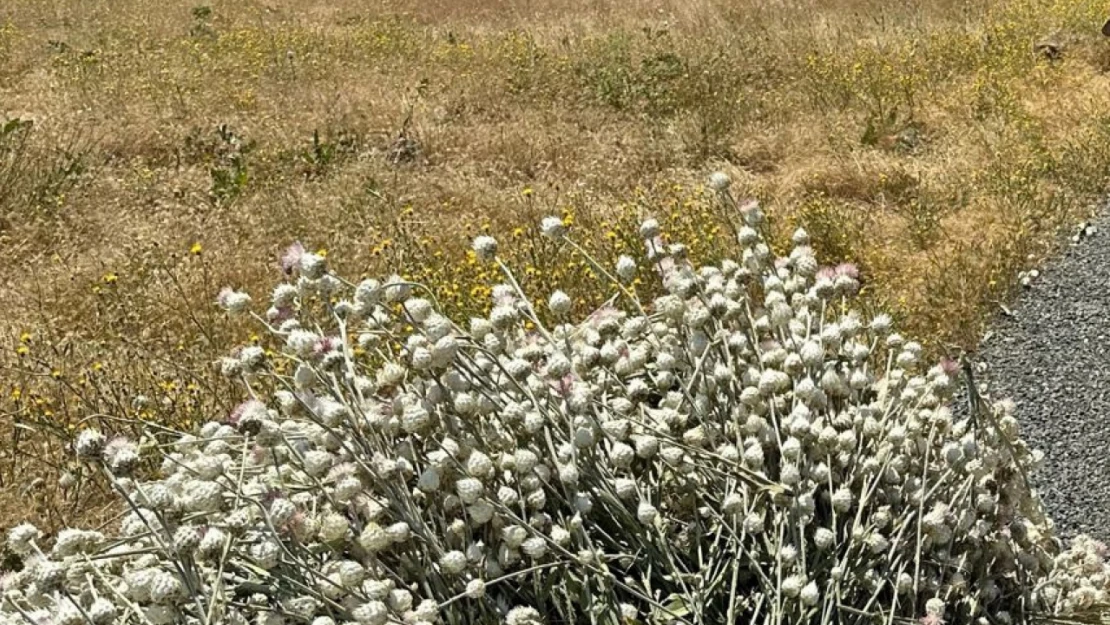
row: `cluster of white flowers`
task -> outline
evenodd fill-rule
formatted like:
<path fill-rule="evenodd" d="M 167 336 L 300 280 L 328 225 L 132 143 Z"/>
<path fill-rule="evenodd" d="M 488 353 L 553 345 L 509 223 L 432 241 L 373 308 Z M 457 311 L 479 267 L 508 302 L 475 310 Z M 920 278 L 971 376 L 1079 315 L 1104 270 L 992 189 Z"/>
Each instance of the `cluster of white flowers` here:
<path fill-rule="evenodd" d="M 658 223 L 648 220 L 640 230 L 666 292 L 651 302 L 634 301 L 620 283 L 635 271 L 636 260 L 621 258 L 611 288 L 626 299 L 569 324 L 570 297 L 553 292 L 547 306 L 558 324 L 547 326 L 509 275 L 495 291 L 491 315 L 461 324 L 445 317 L 421 287 L 395 277 L 349 284 L 330 272 L 323 258 L 293 247 L 282 262 L 290 281 L 274 289 L 271 309 L 259 319 L 283 345 L 292 373 L 280 374 L 262 349 L 240 349 L 222 364 L 225 374 L 241 379 L 254 398 L 192 433 L 149 447 L 163 462 L 154 479 L 133 476 L 140 449 L 88 430 L 77 438 L 77 455 L 107 471 L 130 510 L 115 537 L 70 529 L 46 552 L 35 527 L 20 524 L 7 536 L 11 550 L 24 556 L 24 569 L 3 577 L 0 622 L 263 624 L 504 623 L 514 625 L 566 622 L 654 623 L 816 622 L 903 618 L 1010 624 L 1032 610 L 1089 606 L 1106 595 L 1106 566 L 1093 546 L 1060 555 L 1038 501 L 1024 481 L 1041 459 L 1020 441 L 1009 404 L 1001 403 L 971 419 L 956 418 L 946 404 L 956 383 L 951 368 L 922 362 L 922 346 L 897 334 L 886 314 L 867 319 L 850 309 L 859 274 L 850 266 L 820 269 L 802 230 L 788 256 L 776 259 L 763 238 L 759 208 L 734 206 L 742 220 L 739 258 L 695 269 L 680 246 L 662 247 Z M 228 290 L 219 299 L 228 311 L 246 311 L 251 298 Z M 554 217 L 541 223 L 545 236 L 566 242 L 567 229 Z M 481 236 L 473 247 L 484 260 L 496 259 L 497 241 Z M 727 200 L 727 177 L 712 180 Z"/>

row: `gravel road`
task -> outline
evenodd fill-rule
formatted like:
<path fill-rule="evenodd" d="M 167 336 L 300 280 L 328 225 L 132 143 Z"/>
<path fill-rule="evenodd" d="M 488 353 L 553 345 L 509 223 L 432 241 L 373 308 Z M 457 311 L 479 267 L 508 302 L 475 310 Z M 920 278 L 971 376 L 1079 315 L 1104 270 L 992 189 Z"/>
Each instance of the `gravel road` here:
<path fill-rule="evenodd" d="M 1091 223 L 1076 243 L 1075 237 L 1059 256 L 1045 266 L 1011 307 L 1012 316 L 1001 315 L 981 344 L 976 360 L 987 363 L 991 397 L 998 399 L 1009 397 L 1015 401 L 1023 438 L 1046 453 L 1045 467 L 1032 477 L 1062 538 L 1084 533 L 1110 540 L 1110 219 L 1105 218 Z"/>

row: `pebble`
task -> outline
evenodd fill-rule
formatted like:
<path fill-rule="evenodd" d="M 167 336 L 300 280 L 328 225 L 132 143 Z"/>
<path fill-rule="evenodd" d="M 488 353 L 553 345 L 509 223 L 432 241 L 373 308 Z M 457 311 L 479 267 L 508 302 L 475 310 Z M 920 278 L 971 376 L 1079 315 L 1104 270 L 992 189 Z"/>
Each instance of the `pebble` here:
<path fill-rule="evenodd" d="M 1110 217 L 1083 223 L 1065 251 L 1038 271 L 1025 272 L 1019 279 L 1026 288 L 1013 304 L 1012 315 L 999 315 L 979 347 L 976 360 L 987 365 L 984 375 L 993 399 L 1013 398 L 1023 438 L 1032 446 L 1045 452 L 1045 466 L 1032 476 L 1061 538 L 1085 533 L 1104 540 L 1110 539 L 1110 241 L 1105 234 Z"/>

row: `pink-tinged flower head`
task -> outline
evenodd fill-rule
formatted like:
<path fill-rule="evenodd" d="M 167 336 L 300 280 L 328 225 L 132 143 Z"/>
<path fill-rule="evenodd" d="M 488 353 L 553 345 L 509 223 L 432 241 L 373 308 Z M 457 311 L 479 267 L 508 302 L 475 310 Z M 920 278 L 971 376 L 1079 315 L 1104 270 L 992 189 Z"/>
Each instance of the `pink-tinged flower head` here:
<path fill-rule="evenodd" d="M 786 257 L 780 257 L 775 259 L 774 264 L 775 269 L 777 270 L 785 268 L 790 264 L 790 259 Z"/>
<path fill-rule="evenodd" d="M 265 406 L 262 402 L 252 399 L 241 403 L 232 411 L 227 420 L 228 425 L 237 426 L 245 415 L 265 410 Z"/>
<path fill-rule="evenodd" d="M 606 304 L 589 315 L 589 324 L 595 329 L 608 320 L 617 318 L 621 312 L 617 308 L 609 304 Z"/>
<path fill-rule="evenodd" d="M 306 520 L 306 516 L 304 512 L 298 509 L 289 520 L 286 521 L 279 529 L 282 533 L 289 534 L 297 534 L 304 528 Z"/>
<path fill-rule="evenodd" d="M 928 614 L 919 619 L 919 623 L 922 625 L 944 625 L 944 620 L 940 616 L 933 614 Z"/>
<path fill-rule="evenodd" d="M 816 279 L 819 280 L 823 279 L 827 280 L 832 281 L 837 277 L 837 273 L 835 269 L 831 267 L 821 267 L 818 271 L 816 275 Z"/>
<path fill-rule="evenodd" d="M 277 499 L 286 497 L 284 493 L 279 489 L 275 488 L 271 488 L 261 494 L 260 500 L 267 508 Z"/>
<path fill-rule="evenodd" d="M 235 295 L 235 290 L 225 285 L 218 293 L 217 298 L 217 302 L 221 307 L 226 308 L 230 307 L 231 302 Z"/>
<path fill-rule="evenodd" d="M 288 306 L 282 306 L 280 307 L 272 307 L 267 313 L 267 318 L 271 323 L 279 324 L 294 317 L 294 312 L 292 308 Z"/>
<path fill-rule="evenodd" d="M 657 264 L 657 269 L 661 276 L 665 279 L 675 271 L 676 267 L 675 261 L 670 257 L 664 257 L 660 258 Z"/>
<path fill-rule="evenodd" d="M 300 261 L 305 252 L 305 248 L 301 242 L 297 241 L 288 247 L 283 253 L 280 260 L 282 269 L 285 274 L 291 275 L 296 268 L 299 267 Z"/>
<path fill-rule="evenodd" d="M 767 352 L 775 350 L 780 348 L 781 346 L 777 340 L 771 339 L 765 339 L 760 342 L 760 350 L 763 352 Z"/>
<path fill-rule="evenodd" d="M 313 355 L 316 357 L 322 357 L 334 350 L 337 349 L 340 344 L 339 338 L 334 337 L 322 337 L 317 340 L 313 347 Z"/>
<path fill-rule="evenodd" d="M 564 398 L 568 397 L 573 389 L 574 385 L 577 380 L 577 376 L 572 372 L 567 374 L 560 379 L 551 382 L 553 389 L 557 395 Z"/>
<path fill-rule="evenodd" d="M 1097 555 L 1102 558 L 1105 558 L 1110 550 L 1104 542 L 1100 541 L 1093 541 L 1094 548 Z"/>
<path fill-rule="evenodd" d="M 941 359 L 939 364 L 943 372 L 950 377 L 951 377 L 957 374 L 959 370 L 959 364 L 954 359 L 947 357 Z"/>
<path fill-rule="evenodd" d="M 841 263 L 834 269 L 836 277 L 845 276 L 857 280 L 859 279 L 859 271 L 856 265 L 851 263 Z"/>

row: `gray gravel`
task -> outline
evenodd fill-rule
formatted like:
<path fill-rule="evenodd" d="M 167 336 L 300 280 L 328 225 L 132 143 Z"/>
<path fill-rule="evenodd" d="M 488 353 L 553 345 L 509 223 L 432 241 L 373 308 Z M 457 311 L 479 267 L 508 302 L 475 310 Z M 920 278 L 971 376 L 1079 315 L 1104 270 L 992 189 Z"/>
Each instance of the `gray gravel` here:
<path fill-rule="evenodd" d="M 1077 243 L 1074 237 L 1058 257 L 1042 268 L 1039 275 L 1009 308 L 1014 316 L 1000 315 L 981 344 L 975 360 L 986 364 L 991 398 L 1010 397 L 1015 401 L 1023 438 L 1046 454 L 1044 468 L 1032 478 L 1063 538 L 1083 532 L 1104 539 L 1110 538 L 1110 218 L 1094 221 Z"/>

